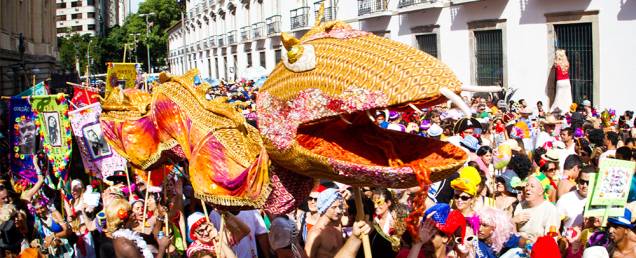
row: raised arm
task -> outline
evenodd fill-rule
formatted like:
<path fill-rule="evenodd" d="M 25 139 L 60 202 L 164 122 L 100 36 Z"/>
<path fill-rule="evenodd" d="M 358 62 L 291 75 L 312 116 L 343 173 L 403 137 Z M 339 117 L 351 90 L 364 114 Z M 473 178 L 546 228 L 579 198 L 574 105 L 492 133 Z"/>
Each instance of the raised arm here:
<path fill-rule="evenodd" d="M 370 232 L 371 228 L 366 222 L 362 221 L 354 221 L 352 236 L 348 238 L 344 245 L 338 252 L 335 256 L 337 258 L 342 258 L 355 257 L 362 243 L 361 237 L 366 234 Z M 309 257 L 314 257 L 313 255 Z"/>
<path fill-rule="evenodd" d="M 44 177 L 42 172 L 38 164 L 37 158 L 33 159 L 33 164 L 35 168 L 37 176 L 37 181 L 33 186 L 33 187 L 27 190 L 21 195 L 21 199 L 27 202 L 30 202 L 35 194 L 37 193 L 44 183 Z"/>

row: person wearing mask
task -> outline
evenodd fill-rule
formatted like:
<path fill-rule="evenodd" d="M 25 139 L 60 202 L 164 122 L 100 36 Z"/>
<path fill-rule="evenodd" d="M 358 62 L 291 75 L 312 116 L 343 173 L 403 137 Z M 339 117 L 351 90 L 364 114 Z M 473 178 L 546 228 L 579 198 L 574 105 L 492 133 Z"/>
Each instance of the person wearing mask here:
<path fill-rule="evenodd" d="M 373 199 L 375 211 L 373 221 L 373 231 L 369 237 L 370 237 L 372 256 L 377 257 L 394 257 L 399 249 L 400 245 L 400 236 L 397 234 L 395 225 L 399 222 L 394 213 L 394 207 L 398 204 L 396 204 L 392 194 L 387 188 L 382 190 L 376 190 L 374 193 Z"/>
<path fill-rule="evenodd" d="M 625 208 L 623 217 L 612 217 L 608 219 L 609 236 L 611 243 L 608 248 L 611 258 L 621 258 L 636 257 L 636 238 L 635 225 L 631 223 L 632 215 L 629 209 Z"/>
<path fill-rule="evenodd" d="M 576 184 L 575 189 L 562 195 L 557 202 L 556 206 L 560 214 L 564 217 L 563 222 L 563 228 L 568 229 L 574 227 L 583 228 L 583 210 L 587 201 L 588 189 L 590 178 L 594 176 L 595 171 L 589 168 L 582 171 L 577 178 L 575 182 Z"/>
<path fill-rule="evenodd" d="M 195 212 L 187 218 L 189 236 L 193 241 L 187 249 L 186 253 L 187 257 L 191 257 L 196 253 L 205 250 L 215 254 L 220 252 L 223 257 L 237 257 L 231 247 L 235 245 L 239 241 L 249 234 L 249 228 L 243 223 L 230 214 L 226 215 L 227 231 L 231 234 L 220 234 L 212 223 L 208 221 L 204 214 L 200 212 Z M 219 241 L 221 237 L 228 237 L 223 241 Z M 219 244 L 221 246 L 221 250 L 217 250 Z"/>
<path fill-rule="evenodd" d="M 513 221 L 516 225 L 518 230 L 526 239 L 535 239 L 546 234 L 552 230 L 558 229 L 560 225 L 560 219 L 557 208 L 551 202 L 547 201 L 546 194 L 550 186 L 549 179 L 541 172 L 530 175 L 527 179 L 525 188 L 523 192 L 523 196 L 524 200 L 519 203 L 515 209 Z"/>
<path fill-rule="evenodd" d="M 565 194 L 574 190 L 577 186 L 576 181 L 579 176 L 580 172 L 580 168 L 582 164 L 581 160 L 578 155 L 574 154 L 570 154 L 565 160 L 563 170 L 563 178 L 558 182 L 557 189 L 557 197 L 560 198 Z"/>

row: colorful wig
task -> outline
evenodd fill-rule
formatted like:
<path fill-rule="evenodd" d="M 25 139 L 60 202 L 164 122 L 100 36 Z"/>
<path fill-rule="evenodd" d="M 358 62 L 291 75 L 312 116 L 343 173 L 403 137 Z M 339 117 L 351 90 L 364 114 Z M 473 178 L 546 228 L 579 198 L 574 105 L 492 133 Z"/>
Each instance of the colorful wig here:
<path fill-rule="evenodd" d="M 118 198 L 111 201 L 105 210 L 107 223 L 107 228 L 110 233 L 114 232 L 121 227 L 121 225 L 127 220 L 128 216 L 131 211 L 131 205 L 124 199 Z"/>
<path fill-rule="evenodd" d="M 491 236 L 492 244 L 491 246 L 495 252 L 499 252 L 502 248 L 504 244 L 509 238 L 516 230 L 511 220 L 505 212 L 500 210 L 489 207 L 483 207 L 478 213 L 482 225 L 486 224 L 495 227 Z"/>

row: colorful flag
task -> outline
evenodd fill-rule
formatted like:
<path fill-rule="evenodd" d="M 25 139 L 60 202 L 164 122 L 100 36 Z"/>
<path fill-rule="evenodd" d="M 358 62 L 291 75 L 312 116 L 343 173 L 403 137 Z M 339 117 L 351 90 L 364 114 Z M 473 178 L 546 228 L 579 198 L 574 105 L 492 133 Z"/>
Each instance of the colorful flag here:
<path fill-rule="evenodd" d="M 33 183 L 37 182 L 37 177 L 33 161 L 36 154 L 36 142 L 37 130 L 35 117 L 28 99 L 20 97 L 12 97 L 9 103 L 10 118 L 13 125 L 10 129 L 10 143 L 12 148 L 10 160 L 11 164 L 11 170 L 14 176 L 21 185 L 27 183 Z"/>
<path fill-rule="evenodd" d="M 77 86 L 74 86 L 74 94 L 72 100 L 71 100 L 75 107 L 80 108 L 94 103 L 98 103 L 99 101 L 99 90 L 94 88 Z M 71 108 L 72 111 L 76 108 Z"/>
<path fill-rule="evenodd" d="M 40 82 L 32 87 L 16 95 L 17 96 L 39 96 L 48 95 L 48 91 L 46 85 L 45 86 L 44 82 Z"/>
<path fill-rule="evenodd" d="M 105 178 L 111 175 L 118 170 L 126 170 L 126 160 L 111 148 L 105 140 L 103 135 L 99 118 L 102 110 L 99 102 L 94 103 L 69 112 L 69 116 L 77 144 L 80 151 L 85 170 L 93 176 L 100 178 Z"/>
<path fill-rule="evenodd" d="M 69 161 L 72 149 L 71 127 L 68 117 L 68 99 L 62 94 L 55 95 L 43 96 L 31 99 L 31 103 L 33 112 L 37 117 L 36 124 L 39 128 L 40 142 L 52 166 L 52 171 L 54 176 L 59 179 L 66 180 L 66 167 Z"/>

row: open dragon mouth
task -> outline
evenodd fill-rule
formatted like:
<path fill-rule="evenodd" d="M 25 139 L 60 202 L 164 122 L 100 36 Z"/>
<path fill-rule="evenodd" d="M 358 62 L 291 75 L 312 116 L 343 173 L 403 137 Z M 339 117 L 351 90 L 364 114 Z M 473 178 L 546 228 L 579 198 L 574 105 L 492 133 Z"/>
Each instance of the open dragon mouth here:
<path fill-rule="evenodd" d="M 363 111 L 347 115 L 341 119 L 335 118 L 312 123 L 306 123 L 299 126 L 296 138 L 298 145 L 314 154 L 324 157 L 341 172 L 341 181 L 346 182 L 374 181 L 376 182 L 386 180 L 393 186 L 411 187 L 417 184 L 415 176 L 422 173 L 426 170 L 433 172 L 458 166 L 465 161 L 466 155 L 464 151 L 449 143 L 429 138 L 391 130 L 383 129 L 375 125 Z M 437 173 L 433 173 L 429 175 L 431 181 L 440 180 L 447 176 Z M 365 172 L 370 176 L 370 180 L 364 180 Z M 355 171 L 362 172 L 349 175 L 347 171 L 353 172 Z"/>

